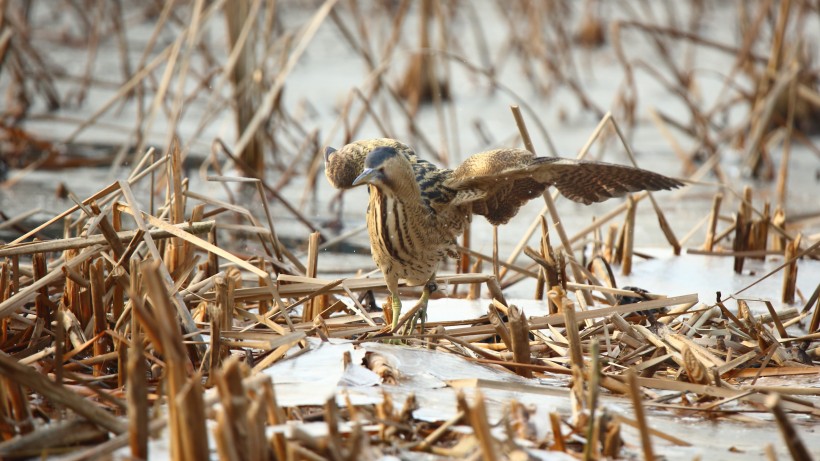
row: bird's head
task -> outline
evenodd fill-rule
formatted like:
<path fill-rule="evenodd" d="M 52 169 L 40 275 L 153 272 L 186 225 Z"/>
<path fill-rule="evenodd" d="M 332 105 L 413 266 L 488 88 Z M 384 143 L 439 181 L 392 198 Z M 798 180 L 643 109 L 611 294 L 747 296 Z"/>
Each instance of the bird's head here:
<path fill-rule="evenodd" d="M 394 190 L 409 182 L 413 182 L 413 174 L 412 167 L 408 159 L 404 156 L 396 149 L 392 147 L 378 147 L 369 152 L 365 158 L 364 169 L 358 177 L 353 181 L 352 185 L 369 184 L 373 185 L 381 189 L 390 189 Z"/>
<path fill-rule="evenodd" d="M 403 156 L 409 158 L 415 158 L 415 155 L 410 147 L 393 139 L 385 138 L 377 138 L 352 142 L 338 149 L 327 147 L 324 152 L 325 166 L 325 174 L 331 184 L 338 189 L 347 189 L 354 186 L 353 182 L 362 172 L 367 154 L 381 147 L 388 147 L 398 152 Z"/>

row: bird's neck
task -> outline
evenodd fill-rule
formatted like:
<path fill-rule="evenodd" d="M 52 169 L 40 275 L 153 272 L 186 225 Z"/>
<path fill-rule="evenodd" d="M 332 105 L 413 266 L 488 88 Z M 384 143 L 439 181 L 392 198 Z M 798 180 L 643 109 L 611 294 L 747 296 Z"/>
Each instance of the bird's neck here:
<path fill-rule="evenodd" d="M 370 197 L 372 201 L 382 203 L 389 200 L 391 202 L 399 202 L 406 210 L 415 209 L 421 209 L 426 207 L 421 197 L 420 190 L 414 180 L 407 184 L 401 184 L 395 187 L 381 189 L 371 185 L 370 188 Z"/>
<path fill-rule="evenodd" d="M 371 184 L 371 195 L 376 194 L 391 198 L 400 202 L 406 206 L 423 205 L 419 185 L 411 175 L 406 177 L 400 177 L 395 179 L 389 183 L 388 187 L 378 188 Z"/>

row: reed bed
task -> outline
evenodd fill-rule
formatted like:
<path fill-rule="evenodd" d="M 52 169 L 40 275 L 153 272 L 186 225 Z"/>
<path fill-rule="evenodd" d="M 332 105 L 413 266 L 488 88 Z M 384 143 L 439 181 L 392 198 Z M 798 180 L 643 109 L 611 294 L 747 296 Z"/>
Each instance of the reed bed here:
<path fill-rule="evenodd" d="M 720 42 L 702 32 L 713 4 L 698 0 L 681 16 L 674 5 L 625 4 L 616 16 L 607 2 L 488 3 L 505 35 L 499 56 L 491 56 L 478 8 L 471 2 L 318 2 L 315 9 L 250 0 L 237 2 L 99 2 L 87 11 L 72 2 L 1 5 L 0 70 L 8 87 L 0 134 L 10 175 L 1 186 L 8 190 L 36 169 L 132 165 L 129 174 L 82 198 L 60 187 L 74 205 L 41 221 L 36 210 L 0 218 L 0 453 L 4 460 L 63 454 L 63 459 L 119 458 L 345 460 L 428 455 L 480 459 L 529 459 L 550 450 L 585 459 L 654 458 L 672 447 L 697 446 L 677 424 L 659 428 L 649 421 L 663 411 L 721 423 L 765 424 L 782 432 L 782 445 L 794 460 L 810 459 L 817 446 L 802 440 L 799 428 L 820 418 L 816 379 L 820 357 L 820 282 L 811 294 L 796 289 L 800 270 L 820 258 L 820 238 L 812 230 L 819 211 L 790 209 L 789 158 L 792 142 L 813 151 L 820 104 L 817 66 L 811 59 L 809 18 L 819 7 L 809 1 L 738 3 L 739 45 Z M 377 273 L 328 277 L 319 253 L 355 242 L 356 231 L 341 232 L 343 194 L 328 201 L 330 220 L 306 214 L 307 204 L 321 200 L 321 146 L 378 134 L 406 138 L 429 158 L 451 164 L 461 158 L 467 136 L 456 118 L 459 89 L 455 76 L 464 74 L 513 102 L 504 140 L 495 139 L 480 116 L 471 122 L 478 145 L 520 144 L 541 155 L 555 155 L 554 138 L 528 100 L 502 78 L 513 64 L 540 99 L 568 91 L 582 112 L 600 121 L 577 156 L 618 149 L 637 162 L 631 147 L 643 96 L 636 73 L 655 81 L 686 110 L 674 114 L 652 109 L 648 119 L 678 157 L 690 186 L 683 194 L 702 194 L 712 206 L 695 223 L 674 222 L 669 203 L 648 193 L 634 194 L 580 230 L 568 227 L 552 194 L 527 229 L 494 229 L 522 236 L 513 250 L 482 254 L 465 234 L 458 262 L 440 273 L 435 309 L 465 299 L 478 299 L 486 313 L 456 321 L 433 321 L 404 335 L 392 334 L 380 305 L 387 287 Z M 647 200 L 672 254 L 733 259 L 733 271 L 748 275 L 750 259 L 777 263 L 747 287 L 704 300 L 695 293 L 653 293 L 616 283 L 642 256 L 635 226 L 656 224 L 636 211 Z M 322 27 L 332 29 L 370 74 L 339 103 L 335 124 L 321 128 L 283 102 L 294 82 L 288 79 Z M 366 371 L 381 391 L 378 403 L 355 403 L 341 384 L 324 404 L 290 405 L 270 376 L 334 343 L 363 355 L 345 354 L 338 365 L 351 374 Z M 494 372 L 498 376 L 447 380 L 453 413 L 433 421 L 417 414 L 426 396 L 402 391 L 410 376 L 390 355 L 420 349 Z M 590 95 L 578 70 L 599 47 L 611 47 L 625 77 L 612 108 Z M 28 127 L 26 120 L 65 122 L 45 109 L 84 104 L 90 92 L 104 87 L 112 95 L 58 140 Z M 697 93 L 697 55 L 706 51 L 729 56 L 721 94 L 705 102 Z M 85 131 L 108 127 L 102 119 L 118 105 L 134 111 L 133 125 L 118 129 L 122 142 L 98 152 L 78 140 Z M 774 201 L 734 185 L 724 170 L 730 148 L 747 176 L 777 183 Z M 83 71 L 73 76 L 51 62 L 46 45 L 58 41 L 87 50 Z M 517 397 L 499 403 L 489 396 L 500 390 L 520 396 L 555 395 L 570 404 L 541 419 Z M 547 314 L 534 316 L 504 297 L 506 288 L 530 281 Z M 122 81 L 99 79 L 93 70 L 104 45 L 118 49 Z M 148 17 L 153 25 L 137 67 L 128 56 L 134 41 L 128 30 Z M 235 119 L 236 139 L 201 138 L 223 117 Z M 781 289 L 767 300 L 744 296 L 749 287 L 779 277 Z M 71 25 L 60 38 L 44 32 L 43 19 L 67 13 Z M 200 167 L 203 179 L 222 194 L 191 189 L 190 166 Z M 637 37 L 653 46 L 653 56 L 630 56 L 629 41 Z M 430 106 L 435 130 L 421 129 L 418 114 Z M 474 35 L 471 51 L 456 39 L 457 27 Z M 206 38 L 218 22 L 228 44 Z M 283 22 L 282 8 L 295 10 L 299 24 Z M 781 378 L 783 385 L 757 384 L 761 378 Z M 281 232 L 282 221 L 296 223 L 298 231 Z M 258 251 L 244 252 L 241 241 L 252 241 Z M 611 401 L 622 402 L 630 411 L 612 410 Z M 760 446 L 773 460 L 778 447 Z M 150 441 L 167 440 L 167 452 Z M 150 146 L 158 131 L 161 150 Z"/>

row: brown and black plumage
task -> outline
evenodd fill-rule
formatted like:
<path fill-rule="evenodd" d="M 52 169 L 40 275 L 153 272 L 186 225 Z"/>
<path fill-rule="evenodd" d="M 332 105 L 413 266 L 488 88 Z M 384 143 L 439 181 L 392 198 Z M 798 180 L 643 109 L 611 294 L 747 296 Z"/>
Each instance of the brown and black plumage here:
<path fill-rule="evenodd" d="M 326 177 L 336 188 L 344 189 L 369 183 L 369 199 L 367 222 L 373 259 L 384 274 L 391 296 L 393 313 L 393 328 L 397 323 L 401 308 L 398 292 L 398 281 L 403 278 L 411 285 L 427 284 L 433 281 L 440 262 L 448 255 L 455 256 L 456 239 L 470 222 L 473 214 L 483 215 L 493 225 L 503 224 L 510 220 L 527 201 L 540 195 L 550 186 L 555 186 L 561 194 L 574 201 L 587 204 L 641 190 L 664 190 L 683 186 L 679 181 L 653 172 L 631 167 L 598 162 L 549 157 L 537 157 L 524 149 L 500 149 L 472 155 L 454 170 L 439 168 L 429 162 L 419 159 L 410 147 L 393 139 L 383 138 L 353 142 L 337 150 L 328 148 L 325 153 Z M 426 289 L 421 302 L 426 304 L 430 289 Z"/>

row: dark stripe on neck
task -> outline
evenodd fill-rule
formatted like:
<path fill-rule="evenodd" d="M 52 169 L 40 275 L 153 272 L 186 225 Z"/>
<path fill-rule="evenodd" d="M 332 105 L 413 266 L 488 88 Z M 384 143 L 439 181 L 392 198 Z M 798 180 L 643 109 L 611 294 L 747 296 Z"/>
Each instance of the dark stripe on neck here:
<path fill-rule="evenodd" d="M 379 236 L 382 246 L 387 253 L 391 257 L 398 260 L 398 256 L 393 246 L 390 238 L 388 220 L 389 218 L 387 198 L 386 194 L 379 193 L 379 208 L 377 218 L 379 221 L 379 225 L 381 232 Z"/>
<path fill-rule="evenodd" d="M 406 255 L 410 254 L 405 237 L 407 232 L 408 221 L 405 216 L 399 214 L 405 211 L 399 209 L 399 202 L 395 199 L 393 202 L 393 209 L 396 237 L 397 243 L 400 250 Z"/>

